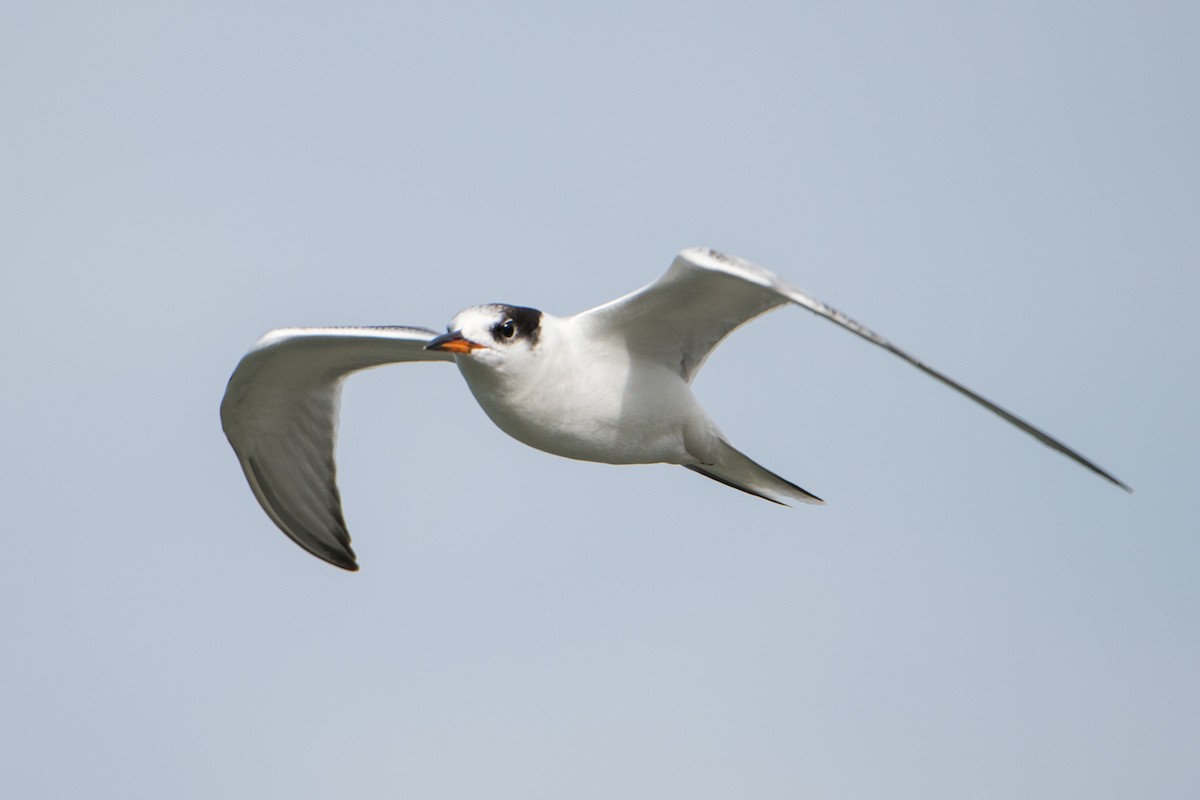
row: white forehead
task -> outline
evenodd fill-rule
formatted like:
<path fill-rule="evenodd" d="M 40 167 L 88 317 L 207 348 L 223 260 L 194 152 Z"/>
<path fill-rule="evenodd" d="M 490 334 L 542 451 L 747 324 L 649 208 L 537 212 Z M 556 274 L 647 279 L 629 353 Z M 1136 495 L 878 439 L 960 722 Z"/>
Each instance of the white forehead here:
<path fill-rule="evenodd" d="M 464 333 L 489 331 L 496 323 L 501 322 L 506 310 L 501 306 L 489 305 L 468 308 L 461 311 L 452 319 L 448 326 L 449 331 L 460 331 Z"/>

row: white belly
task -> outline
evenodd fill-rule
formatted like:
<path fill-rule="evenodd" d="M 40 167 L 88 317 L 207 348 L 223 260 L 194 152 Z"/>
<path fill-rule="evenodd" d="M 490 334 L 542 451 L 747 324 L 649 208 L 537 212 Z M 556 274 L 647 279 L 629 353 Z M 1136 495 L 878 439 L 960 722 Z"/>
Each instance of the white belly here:
<path fill-rule="evenodd" d="M 606 355 L 601 370 L 560 369 L 550 362 L 537 371 L 525 371 L 519 380 L 508 380 L 502 375 L 473 366 L 467 358 L 459 360 L 460 369 L 481 407 L 501 430 L 529 446 L 564 457 L 615 464 L 658 463 L 694 463 L 686 444 L 705 438 L 712 425 L 696 403 L 687 384 L 679 376 L 662 366 L 633 360 L 623 353 Z"/>

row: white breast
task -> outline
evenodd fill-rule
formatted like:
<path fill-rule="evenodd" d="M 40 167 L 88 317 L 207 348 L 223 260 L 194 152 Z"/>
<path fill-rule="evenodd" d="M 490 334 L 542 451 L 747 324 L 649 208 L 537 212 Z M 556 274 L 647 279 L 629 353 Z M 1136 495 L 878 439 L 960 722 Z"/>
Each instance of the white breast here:
<path fill-rule="evenodd" d="M 580 336 L 568 321 L 551 317 L 543 320 L 543 329 L 537 346 L 497 366 L 465 356 L 457 359 L 461 371 L 479 404 L 498 427 L 521 442 L 553 454 L 576 459 L 618 464 L 647 463 L 683 463 L 691 460 L 684 439 L 694 442 L 698 432 L 706 433 L 712 426 L 680 376 L 662 365 L 630 354 L 621 341 Z"/>

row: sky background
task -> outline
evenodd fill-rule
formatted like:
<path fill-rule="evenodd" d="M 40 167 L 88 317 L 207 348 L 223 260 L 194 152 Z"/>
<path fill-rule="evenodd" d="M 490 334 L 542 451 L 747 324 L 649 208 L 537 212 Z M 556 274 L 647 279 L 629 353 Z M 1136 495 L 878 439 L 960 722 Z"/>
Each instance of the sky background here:
<path fill-rule="evenodd" d="M 1200 53 L 1195 3 L 338 3 L 4 3 L 0 10 L 0 229 L 5 557 L 0 565 L 0 794 L 7 798 L 732 798 L 1179 798 L 1200 796 L 1200 424 L 1200 322 Z M 217 407 L 233 365 L 262 332 L 284 325 L 411 324 L 440 329 L 461 307 L 500 300 L 573 314 L 654 280 L 683 246 L 713 246 L 761 263 L 1075 447 L 1136 488 L 1127 495 L 880 350 L 796 308 L 778 311 L 734 335 L 709 361 L 695 389 L 737 448 L 829 501 L 827 507 L 782 509 L 673 467 L 615 467 L 560 460 L 509 441 L 477 408 L 453 367 L 435 364 L 387 367 L 348 382 L 338 454 L 342 495 L 362 572 L 346 574 L 300 551 L 260 511 L 220 430 Z"/>

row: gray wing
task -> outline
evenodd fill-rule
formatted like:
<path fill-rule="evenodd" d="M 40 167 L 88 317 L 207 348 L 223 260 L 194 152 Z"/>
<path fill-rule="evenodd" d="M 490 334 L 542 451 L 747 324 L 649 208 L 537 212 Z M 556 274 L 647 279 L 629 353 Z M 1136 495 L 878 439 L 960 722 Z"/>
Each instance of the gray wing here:
<path fill-rule="evenodd" d="M 891 352 L 932 377 L 984 407 L 1050 447 L 1125 490 L 1132 491 L 1126 484 L 1050 435 L 929 366 L 846 315 L 780 280 L 776 275 L 758 265 L 708 249 L 693 248 L 682 251 L 662 277 L 638 291 L 576 316 L 595 335 L 624 336 L 631 350 L 672 367 L 689 383 L 714 348 L 737 327 L 768 311 L 788 303 L 796 304 Z"/>
<path fill-rule="evenodd" d="M 268 515 L 291 539 L 314 555 L 349 571 L 358 569 L 341 509 L 334 457 L 338 408 L 342 382 L 350 372 L 391 363 L 413 361 L 454 361 L 451 354 L 424 350 L 425 344 L 437 335 L 431 330 L 402 327 L 371 327 L 363 328 L 289 328 L 270 331 L 242 358 L 229 380 L 220 410 L 223 429 L 238 457 L 253 492 Z"/>

